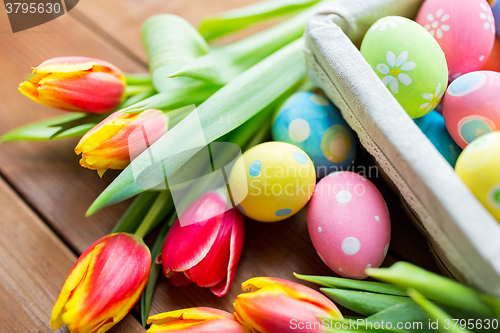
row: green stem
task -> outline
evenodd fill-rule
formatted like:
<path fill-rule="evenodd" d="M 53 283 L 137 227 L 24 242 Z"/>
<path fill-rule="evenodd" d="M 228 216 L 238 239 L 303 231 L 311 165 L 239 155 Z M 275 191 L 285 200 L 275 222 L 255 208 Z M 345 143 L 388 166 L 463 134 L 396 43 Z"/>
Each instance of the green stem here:
<path fill-rule="evenodd" d="M 158 197 L 159 193 L 154 191 L 148 191 L 138 195 L 122 216 L 111 232 L 111 233 L 115 233 L 122 232 L 131 233 L 135 232 L 139 225 L 140 221 L 142 221 L 148 212 L 148 208 L 152 206 L 157 197 Z"/>
<path fill-rule="evenodd" d="M 125 78 L 127 83 L 127 85 L 152 85 L 152 82 L 151 77 L 149 73 L 124 73 Z"/>
<path fill-rule="evenodd" d="M 164 215 L 165 210 L 170 210 L 173 206 L 171 200 L 171 195 L 170 191 L 162 191 L 158 196 L 154 202 L 150 209 L 146 215 L 135 233 L 138 237 L 144 238 L 158 223 L 158 217 Z"/>
<path fill-rule="evenodd" d="M 271 128 L 271 122 L 272 121 L 268 120 L 267 121 L 262 124 L 262 125 L 249 141 L 247 143 L 244 147 L 244 151 L 245 151 L 265 141 L 269 136 Z"/>
<path fill-rule="evenodd" d="M 152 263 L 151 267 L 150 274 L 146 287 L 141 297 L 140 304 L 141 302 L 141 312 L 142 322 L 143 326 L 146 326 L 147 320 L 149 313 L 151 303 L 154 290 L 159 274 L 161 271 L 161 264 L 156 263 L 156 259 L 161 252 L 167 235 L 171 227 L 177 219 L 177 215 L 178 214 L 174 213 L 168 222 L 164 224 L 151 250 L 152 259 Z"/>
<path fill-rule="evenodd" d="M 133 86 L 128 86 L 125 88 L 125 92 L 124 94 L 125 98 L 127 98 L 136 95 L 140 93 L 154 89 L 152 85 L 131 85 Z"/>

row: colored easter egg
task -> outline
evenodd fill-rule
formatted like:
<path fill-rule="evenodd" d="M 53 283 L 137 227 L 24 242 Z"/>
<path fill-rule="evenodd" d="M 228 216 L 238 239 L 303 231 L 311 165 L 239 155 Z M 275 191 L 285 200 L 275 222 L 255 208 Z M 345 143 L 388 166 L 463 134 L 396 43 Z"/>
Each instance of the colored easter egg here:
<path fill-rule="evenodd" d="M 317 177 L 321 178 L 330 173 L 353 165 L 356 154 L 356 146 L 354 133 L 342 117 L 339 110 L 324 97 L 310 92 L 300 92 L 291 96 L 280 109 L 273 124 L 272 132 L 274 140 L 291 143 L 304 150 L 314 163 Z"/>
<path fill-rule="evenodd" d="M 486 133 L 500 130 L 500 73 L 491 71 L 476 71 L 461 76 L 453 81 L 448 88 L 444 98 L 443 109 L 443 115 L 449 132 L 457 144 L 463 149 L 471 142 L 478 137 Z"/>
<path fill-rule="evenodd" d="M 496 34 L 500 39 L 500 1 L 496 1 L 493 5 L 492 7 L 492 11 L 494 18 L 496 26 Z"/>
<path fill-rule="evenodd" d="M 414 120 L 416 124 L 451 166 L 455 166 L 456 162 L 462 151 L 462 150 L 455 142 L 447 130 L 443 116 L 436 111 L 431 111 L 430 113 L 420 118 Z"/>
<path fill-rule="evenodd" d="M 450 81 L 463 74 L 477 70 L 482 66 L 488 57 L 492 50 L 495 37 L 495 25 L 491 8 L 486 0 L 427 0 L 421 7 L 417 16 L 416 21 L 432 34 L 437 41 L 445 54 L 448 65 Z"/>
<path fill-rule="evenodd" d="M 378 189 L 366 178 L 358 174 L 351 172 L 342 171 L 333 173 L 323 178 L 317 185 L 308 207 L 307 216 L 308 230 L 313 244 L 318 254 L 325 264 L 338 274 L 344 277 L 362 279 L 367 277 L 365 268 L 378 268 L 382 263 L 388 251 L 391 233 L 389 213 L 384 199 Z"/>
<path fill-rule="evenodd" d="M 241 212 L 250 218 L 264 222 L 280 221 L 293 215 L 303 208 L 309 200 L 314 190 L 316 179 L 315 169 L 311 160 L 303 150 L 291 144 L 280 142 L 266 142 L 249 149 L 235 162 L 229 178 L 229 184 L 234 201 Z"/>
<path fill-rule="evenodd" d="M 500 39 L 496 37 L 493 49 L 489 57 L 486 61 L 481 68 L 481 70 L 490 70 L 500 72 Z M 498 24 L 497 27 L 500 27 L 500 24 Z M 498 21 L 500 22 L 500 15 Z"/>
<path fill-rule="evenodd" d="M 495 132 L 486 134 L 477 139 L 465 148 L 458 160 L 455 169 L 457 173 L 474 194 L 500 223 L 500 132 Z"/>
<path fill-rule="evenodd" d="M 447 66 L 444 54 L 435 39 L 421 26 L 415 22 L 402 17 L 392 16 L 378 20 L 367 32 L 362 42 L 361 53 L 382 81 L 389 89 L 400 104 L 413 119 L 418 118 L 433 110 L 439 103 L 446 89 L 448 78 Z"/>

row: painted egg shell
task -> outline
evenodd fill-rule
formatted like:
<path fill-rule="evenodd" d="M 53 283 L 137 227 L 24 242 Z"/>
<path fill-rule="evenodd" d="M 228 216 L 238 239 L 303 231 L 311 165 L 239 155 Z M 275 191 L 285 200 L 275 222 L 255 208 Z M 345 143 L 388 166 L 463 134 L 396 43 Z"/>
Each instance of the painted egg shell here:
<path fill-rule="evenodd" d="M 491 52 L 495 37 L 495 26 L 492 12 L 490 7 L 486 0 L 427 0 L 421 7 L 417 16 L 416 21 L 431 33 L 438 42 L 445 54 L 448 65 L 450 81 L 463 74 L 473 71 L 478 70 L 486 60 Z"/>
<path fill-rule="evenodd" d="M 454 80 L 450 85 L 445 96 L 443 106 L 443 115 L 449 132 L 455 141 L 462 149 L 479 136 L 491 132 L 498 131 L 500 127 L 500 73 L 491 71 L 478 71 L 465 74 Z"/>
<path fill-rule="evenodd" d="M 390 16 L 379 20 L 373 24 L 364 37 L 361 47 L 361 52 L 364 57 L 401 105 L 412 118 L 419 118 L 436 108 L 440 101 L 448 83 L 448 77 L 447 66 L 444 54 L 435 39 L 421 26 L 415 22 L 402 17 Z"/>
<path fill-rule="evenodd" d="M 418 119 L 415 119 L 415 123 L 431 142 L 452 167 L 454 167 L 458 158 L 461 154 L 462 150 L 455 142 L 447 130 L 443 116 L 436 111 L 431 111 L 430 113 Z"/>
<path fill-rule="evenodd" d="M 333 173 L 323 178 L 317 185 L 308 207 L 307 220 L 309 233 L 313 244 L 317 252 L 326 265 L 338 274 L 344 277 L 362 279 L 367 277 L 365 268 L 378 268 L 382 263 L 388 251 L 391 232 L 389 213 L 383 197 L 376 187 L 367 179 L 358 174 L 351 172 L 342 171 Z"/>
<path fill-rule="evenodd" d="M 496 34 L 500 39 L 500 1 L 496 1 L 493 5 L 492 7 L 492 11 L 496 25 Z"/>
<path fill-rule="evenodd" d="M 500 39 L 496 37 L 492 52 L 487 60 L 481 68 L 481 70 L 490 70 L 500 72 Z M 497 27 L 500 27 L 500 24 L 498 24 Z M 498 21 L 500 22 L 500 15 Z"/>
<path fill-rule="evenodd" d="M 466 147 L 457 162 L 455 169 L 457 173 L 474 194 L 500 223 L 500 132 L 489 133 L 479 138 Z"/>
<path fill-rule="evenodd" d="M 334 171 L 353 165 L 356 154 L 356 144 L 353 132 L 342 117 L 339 110 L 324 97 L 308 92 L 300 92 L 291 96 L 280 109 L 273 126 L 272 132 L 274 140 L 291 143 L 303 149 L 308 155 L 315 165 L 317 177 L 321 178 Z"/>
<path fill-rule="evenodd" d="M 282 220 L 293 215 L 303 208 L 309 200 L 314 190 L 316 179 L 315 169 L 313 163 L 304 151 L 293 145 L 281 142 L 266 142 L 249 149 L 236 161 L 229 177 L 229 184 L 234 201 L 241 212 L 252 219 L 264 222 L 272 222 Z"/>

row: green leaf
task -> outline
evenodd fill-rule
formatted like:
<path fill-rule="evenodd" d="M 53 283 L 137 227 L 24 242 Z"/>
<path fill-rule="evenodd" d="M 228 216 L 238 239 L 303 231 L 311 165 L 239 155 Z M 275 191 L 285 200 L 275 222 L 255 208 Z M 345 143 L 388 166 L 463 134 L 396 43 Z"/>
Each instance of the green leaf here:
<path fill-rule="evenodd" d="M 487 295 L 483 295 L 482 298 L 493 310 L 494 314 L 495 314 L 496 318 L 500 319 L 500 297 L 491 296 Z"/>
<path fill-rule="evenodd" d="M 367 274 L 379 280 L 391 283 L 399 286 L 403 288 L 413 288 L 427 298 L 452 307 L 484 314 L 489 316 L 494 314 L 492 310 L 487 303 L 483 301 L 481 294 L 473 289 L 445 277 L 430 272 L 406 262 L 397 262 L 389 268 L 369 269 L 366 270 Z"/>
<path fill-rule="evenodd" d="M 152 84 L 151 75 L 148 73 L 124 73 L 125 78 L 127 83 L 127 85 L 150 85 Z"/>
<path fill-rule="evenodd" d="M 124 112 L 137 113 L 149 109 L 157 109 L 166 111 L 173 110 L 186 106 L 193 105 L 197 105 L 203 102 L 216 92 L 221 87 L 199 82 L 193 82 L 180 86 L 174 87 L 155 95 L 124 108 Z"/>
<path fill-rule="evenodd" d="M 447 333 L 470 333 L 471 331 L 454 326 L 452 318 L 444 311 L 432 302 L 428 300 L 414 289 L 410 288 L 408 291 L 409 296 L 413 299 L 413 301 L 421 307 L 425 311 L 432 321 L 438 321 L 438 332 Z M 450 328 L 445 328 L 447 321 L 450 325 Z"/>
<path fill-rule="evenodd" d="M 298 11 L 309 7 L 319 2 L 319 0 L 270 0 L 260 2 L 243 7 L 221 13 L 215 16 L 204 17 L 198 29 L 206 40 L 211 40 L 241 29 L 256 23 L 275 17 L 294 13 Z"/>
<path fill-rule="evenodd" d="M 110 114 L 111 113 L 101 114 L 72 112 L 55 117 L 35 122 L 19 127 L 8 132 L 1 137 L 0 142 L 29 141 L 44 141 L 52 139 L 59 139 L 82 136 Z M 115 109 L 118 109 L 137 103 L 142 99 L 150 97 L 154 93 L 154 89 L 148 89 L 126 99 L 126 100 Z"/>
<path fill-rule="evenodd" d="M 149 278 L 145 289 L 141 297 L 140 303 L 141 305 L 141 317 L 143 326 L 146 326 L 153 294 L 159 274 L 163 265 L 156 263 L 156 259 L 161 253 L 168 232 L 173 224 L 177 218 L 177 216 L 174 212 L 168 223 L 163 226 L 155 242 L 151 251 L 152 261 L 151 269 Z"/>
<path fill-rule="evenodd" d="M 428 315 L 417 305 L 413 302 L 398 304 L 377 313 L 367 318 L 366 317 L 366 322 L 375 323 L 381 323 L 382 321 L 386 323 L 390 322 L 395 329 L 399 323 L 410 323 L 406 325 L 412 325 L 408 329 L 404 329 L 404 331 L 411 332 L 433 332 L 428 327 Z"/>
<path fill-rule="evenodd" d="M 407 296 L 406 291 L 402 288 L 388 284 L 376 282 L 364 281 L 333 277 L 316 276 L 312 276 L 302 275 L 294 273 L 295 277 L 299 279 L 321 285 L 326 287 L 330 287 L 342 289 L 357 290 L 372 292 L 377 293 L 401 296 Z"/>
<path fill-rule="evenodd" d="M 323 1 L 319 4 L 311 8 L 280 24 L 236 42 L 221 47 L 215 48 L 209 53 L 194 60 L 168 77 L 188 77 L 212 83 L 216 85 L 224 85 L 255 64 L 282 47 L 303 35 L 308 17 L 319 8 L 327 3 L 334 2 L 333 1 Z"/>
<path fill-rule="evenodd" d="M 85 134 L 90 129 L 107 116 L 108 115 L 99 115 L 74 112 L 47 119 L 22 126 L 8 132 L 1 137 L 1 142 L 26 141 L 43 141 L 55 138 L 63 138 L 81 135 Z"/>
<path fill-rule="evenodd" d="M 163 161 L 163 174 L 169 177 L 201 149 L 200 142 L 209 143 L 239 126 L 272 103 L 303 79 L 305 75 L 305 67 L 302 53 L 303 45 L 303 40 L 299 39 L 276 52 L 229 83 L 198 107 L 197 111 L 193 112 L 156 142 L 146 151 L 134 160 L 108 187 L 95 201 L 88 210 L 87 215 L 91 215 L 106 206 L 122 201 L 146 190 L 137 185 L 135 174 L 140 176 L 145 175 L 146 180 L 157 182 L 157 175 L 142 172 L 152 164 L 151 155 L 157 161 Z M 167 158 L 176 154 L 176 158 Z M 228 120 L 221 123 L 222 118 Z"/>
<path fill-rule="evenodd" d="M 198 57 L 209 52 L 209 46 L 196 29 L 188 22 L 184 19 L 178 16 L 170 14 L 161 14 L 149 18 L 143 25 L 141 33 L 142 39 L 147 56 L 152 76 L 152 81 L 156 89 L 161 92 L 193 81 L 184 78 L 180 79 L 168 79 L 167 76 Z"/>
<path fill-rule="evenodd" d="M 335 302 L 349 309 L 365 316 L 369 316 L 398 304 L 411 303 L 413 302 L 407 297 L 379 294 L 366 292 L 328 288 L 321 288 L 321 291 L 327 295 L 331 299 Z"/>
<path fill-rule="evenodd" d="M 151 206 L 157 197 L 160 192 L 150 191 L 146 191 L 146 192 L 139 194 L 125 212 L 120 219 L 113 229 L 111 233 L 125 232 L 126 233 L 135 233 L 141 222 L 144 218 L 148 212 Z"/>
<path fill-rule="evenodd" d="M 420 306 L 415 303 L 406 303 L 402 304 L 399 304 L 382 311 L 367 318 L 366 320 L 373 323 L 378 322 L 391 322 L 394 328 L 399 323 L 408 323 L 406 331 L 420 333 L 428 333 L 437 331 L 429 328 L 429 316 Z M 474 322 L 479 322 L 478 319 L 482 319 L 482 323 L 486 319 L 492 320 L 493 318 L 480 315 L 466 311 L 460 310 L 445 306 L 441 306 L 443 310 L 450 314 L 454 318 L 464 320 L 466 321 L 470 319 L 474 320 Z M 475 329 L 474 332 L 481 332 L 481 329 Z M 421 327 L 419 323 L 422 323 Z"/>
<path fill-rule="evenodd" d="M 165 190 L 160 192 L 153 203 L 150 207 L 147 213 L 134 234 L 142 238 L 143 238 L 150 232 L 169 215 L 174 208 L 174 204 L 171 195 L 170 191 Z"/>

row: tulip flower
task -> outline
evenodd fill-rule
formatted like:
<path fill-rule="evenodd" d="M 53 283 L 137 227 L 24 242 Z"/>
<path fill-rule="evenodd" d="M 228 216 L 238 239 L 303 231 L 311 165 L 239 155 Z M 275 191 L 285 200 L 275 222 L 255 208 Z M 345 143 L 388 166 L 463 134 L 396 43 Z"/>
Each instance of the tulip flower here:
<path fill-rule="evenodd" d="M 147 332 L 152 333 L 170 332 L 193 333 L 249 333 L 249 331 L 235 319 L 234 315 L 224 311 L 210 308 L 199 307 L 168 312 L 149 317 L 147 323 L 152 324 Z"/>
<path fill-rule="evenodd" d="M 63 286 L 52 312 L 50 324 L 54 331 L 66 323 L 70 332 L 87 333 L 103 333 L 119 322 L 129 312 L 140 297 L 149 277 L 151 262 L 151 257 L 149 249 L 139 237 L 129 234 L 119 233 L 105 236 L 93 243 L 80 257 L 72 269 Z"/>
<path fill-rule="evenodd" d="M 301 332 L 323 332 L 326 326 L 322 325 L 321 318 L 328 317 L 343 318 L 336 305 L 319 292 L 300 284 L 277 278 L 258 277 L 248 280 L 242 284 L 243 290 L 251 289 L 249 293 L 240 294 L 236 299 L 234 305 L 236 319 L 243 324 L 253 332 L 270 333 Z"/>
<path fill-rule="evenodd" d="M 226 294 L 231 287 L 240 257 L 244 240 L 244 217 L 239 211 L 233 208 L 225 211 L 228 204 L 228 198 L 216 191 L 203 195 L 185 210 L 179 218 L 184 222 L 181 226 L 179 219 L 173 225 L 166 238 L 161 255 L 164 273 L 168 278 L 172 278 L 172 283 L 177 286 L 182 286 L 194 282 L 201 287 L 209 287 L 214 294 L 220 297 Z"/>
<path fill-rule="evenodd" d="M 47 60 L 33 69 L 34 76 L 28 81 L 22 82 L 19 86 L 19 91 L 26 96 L 39 103 L 45 105 L 69 111 L 78 111 L 96 113 L 105 113 L 110 111 L 120 104 L 126 85 L 126 81 L 122 72 L 111 64 L 103 60 L 84 57 L 60 57 Z"/>
<path fill-rule="evenodd" d="M 79 164 L 88 169 L 96 170 L 101 177 L 107 169 L 123 169 L 136 157 L 167 132 L 168 122 L 168 117 L 161 111 L 153 109 L 149 109 L 140 113 L 133 114 L 120 111 L 115 112 L 109 116 L 93 128 L 82 137 L 75 149 L 76 154 L 83 154 Z"/>

